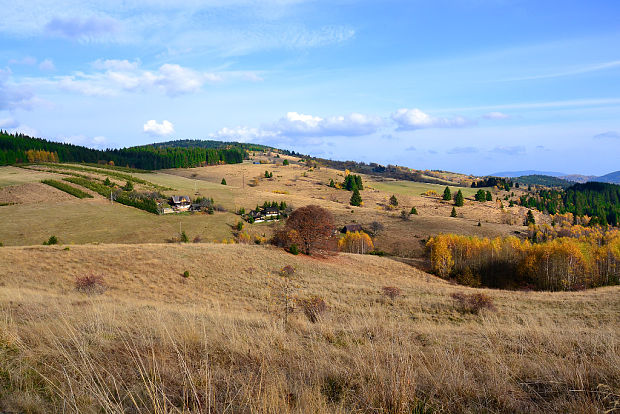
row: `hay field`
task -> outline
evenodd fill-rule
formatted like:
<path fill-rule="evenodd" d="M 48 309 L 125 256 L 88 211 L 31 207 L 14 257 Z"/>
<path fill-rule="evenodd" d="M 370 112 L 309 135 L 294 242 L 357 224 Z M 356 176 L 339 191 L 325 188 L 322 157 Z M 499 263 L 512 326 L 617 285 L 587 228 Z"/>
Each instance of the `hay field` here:
<path fill-rule="evenodd" d="M 377 257 L 344 254 L 320 259 L 291 255 L 270 247 L 214 244 L 184 245 L 142 245 L 52 246 L 0 248 L 0 305 L 3 317 L 0 321 L 0 411 L 42 413 L 52 412 L 85 413 L 107 412 L 176 413 L 270 412 L 275 413 L 331 413 L 554 412 L 593 413 L 616 409 L 620 403 L 620 294 L 618 286 L 572 293 L 486 291 L 497 307 L 477 315 L 459 313 L 449 294 L 481 291 L 452 285 L 403 264 Z M 289 287 L 293 299 L 317 295 L 324 299 L 328 308 L 317 323 L 311 323 L 296 304 L 285 329 L 282 318 L 284 281 L 277 271 L 287 264 L 297 269 Z M 75 291 L 74 278 L 88 274 L 102 274 L 108 289 L 101 295 L 90 295 Z M 399 286 L 403 295 L 392 300 L 381 294 L 383 286 Z M 190 278 L 180 275 L 188 269 Z"/>

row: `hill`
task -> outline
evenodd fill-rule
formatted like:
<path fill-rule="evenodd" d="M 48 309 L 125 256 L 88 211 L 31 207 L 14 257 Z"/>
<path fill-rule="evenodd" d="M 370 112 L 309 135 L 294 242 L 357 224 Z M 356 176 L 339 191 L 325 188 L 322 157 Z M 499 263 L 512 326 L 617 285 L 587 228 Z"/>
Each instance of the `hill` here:
<path fill-rule="evenodd" d="M 512 178 L 524 176 L 538 175 L 556 177 L 566 176 L 568 174 L 557 172 L 553 172 L 533 170 L 526 170 L 522 171 L 518 171 L 498 172 L 491 174 L 489 176 Z"/>
<path fill-rule="evenodd" d="M 527 185 L 537 185 L 549 187 L 558 187 L 565 188 L 570 187 L 573 183 L 563 179 L 552 176 L 546 175 L 528 175 L 524 176 L 515 177 L 514 181 Z"/>
<path fill-rule="evenodd" d="M 0 369 L 3 373 L 0 409 L 6 412 L 303 412 L 322 413 L 367 412 L 598 412 L 612 409 L 617 397 L 620 360 L 615 348 L 619 340 L 618 287 L 570 293 L 486 291 L 455 286 L 403 264 L 380 257 L 344 254 L 320 258 L 291 255 L 277 249 L 258 246 L 202 244 L 192 245 L 151 244 L 17 247 L 0 247 L 0 272 L 3 276 L 0 304 L 7 316 L 0 321 L 1 335 Z M 485 293 L 495 306 L 476 314 L 463 311 L 451 294 Z M 289 264 L 294 270 L 290 284 L 280 275 L 280 269 Z M 392 299 L 382 293 L 386 285 L 400 289 L 401 294 Z M 291 297 L 292 312 L 284 319 L 285 297 Z M 96 276 L 92 284 L 84 283 L 84 276 Z M 315 324 L 310 319 L 314 308 L 319 312 Z M 324 300 L 326 310 L 311 307 Z"/>
<path fill-rule="evenodd" d="M 591 179 L 590 181 L 602 182 L 607 183 L 620 184 L 620 171 L 616 171 L 602 176 Z"/>
<path fill-rule="evenodd" d="M 597 178 L 596 176 L 592 176 L 576 174 L 569 174 L 571 175 L 567 175 L 559 177 L 559 178 L 577 183 L 584 183 L 586 182 L 595 180 Z"/>
<path fill-rule="evenodd" d="M 191 146 L 158 146 L 154 145 L 117 149 L 97 150 L 86 147 L 34 138 L 21 134 L 10 134 L 0 131 L 0 165 L 11 165 L 19 163 L 46 162 L 68 162 L 99 163 L 115 165 L 124 165 L 139 169 L 150 170 L 169 168 L 182 168 L 223 163 L 239 163 L 248 156 L 246 151 L 242 146 L 246 144 L 208 142 L 209 146 L 203 147 Z"/>

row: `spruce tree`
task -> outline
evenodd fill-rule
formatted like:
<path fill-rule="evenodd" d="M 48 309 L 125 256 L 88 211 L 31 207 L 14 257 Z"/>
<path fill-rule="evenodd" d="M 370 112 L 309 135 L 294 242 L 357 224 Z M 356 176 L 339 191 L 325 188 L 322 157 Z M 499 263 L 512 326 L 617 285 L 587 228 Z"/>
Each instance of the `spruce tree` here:
<path fill-rule="evenodd" d="M 333 179 L 330 179 L 329 187 L 335 188 L 335 183 Z"/>
<path fill-rule="evenodd" d="M 394 194 L 392 195 L 389 200 L 389 204 L 392 206 L 398 206 L 398 201 Z"/>
<path fill-rule="evenodd" d="M 360 206 L 362 202 L 362 198 L 361 197 L 358 189 L 356 187 L 353 191 L 353 193 L 350 200 L 350 205 L 355 206 Z"/>
<path fill-rule="evenodd" d="M 443 199 L 444 201 L 448 201 L 452 199 L 451 191 L 450 190 L 448 186 L 447 186 L 444 191 L 443 195 Z"/>
<path fill-rule="evenodd" d="M 416 207 L 412 207 L 410 211 L 410 214 L 417 215 L 418 215 L 418 213 Z"/>
<path fill-rule="evenodd" d="M 221 185 L 227 185 L 225 178 L 222 178 Z"/>
<path fill-rule="evenodd" d="M 460 207 L 464 205 L 464 198 L 462 193 L 461 190 L 458 190 L 458 191 L 454 197 L 454 205 Z"/>
<path fill-rule="evenodd" d="M 526 216 L 525 224 L 526 226 L 531 224 L 534 225 L 535 223 L 535 219 L 533 214 L 531 210 L 528 210 L 528 212 Z"/>
<path fill-rule="evenodd" d="M 492 195 L 490 191 L 487 191 L 486 194 L 486 201 L 491 201 L 493 200 Z"/>
<path fill-rule="evenodd" d="M 457 217 L 457 213 L 455 208 L 454 206 L 451 212 L 450 217 Z"/>

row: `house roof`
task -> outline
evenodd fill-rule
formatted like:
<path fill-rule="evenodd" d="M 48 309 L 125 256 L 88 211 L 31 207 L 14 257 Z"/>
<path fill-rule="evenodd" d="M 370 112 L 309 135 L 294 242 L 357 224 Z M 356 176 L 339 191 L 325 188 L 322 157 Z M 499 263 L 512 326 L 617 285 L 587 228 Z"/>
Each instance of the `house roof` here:
<path fill-rule="evenodd" d="M 171 198 L 173 203 L 177 204 L 180 203 L 191 203 L 189 196 L 172 196 Z"/>
<path fill-rule="evenodd" d="M 344 226 L 342 230 L 344 232 L 355 232 L 362 231 L 362 225 L 360 224 L 348 224 Z"/>
<path fill-rule="evenodd" d="M 268 207 L 264 209 L 265 214 L 279 214 L 279 209 L 276 207 Z"/>

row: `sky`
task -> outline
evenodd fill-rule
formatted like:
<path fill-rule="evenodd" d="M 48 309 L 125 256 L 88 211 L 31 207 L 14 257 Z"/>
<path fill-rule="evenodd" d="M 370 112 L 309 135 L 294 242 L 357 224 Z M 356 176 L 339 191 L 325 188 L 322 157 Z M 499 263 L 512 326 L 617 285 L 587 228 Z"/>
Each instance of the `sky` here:
<path fill-rule="evenodd" d="M 436 169 L 484 175 L 498 171 L 537 170 L 596 175 L 620 170 L 620 3 L 616 0 L 410 0 L 406 1 L 300 0 L 187 0 L 180 2 L 161 0 L 54 0 L 0 1 L 0 129 L 97 148 L 124 147 L 178 139 L 211 139 L 260 143 L 326 158 L 402 165 L 418 169 Z"/>

